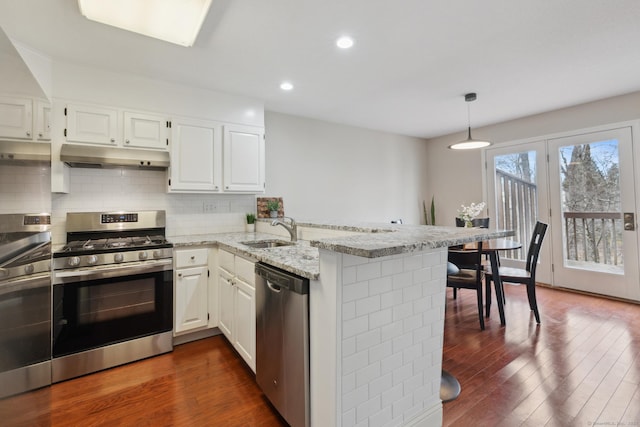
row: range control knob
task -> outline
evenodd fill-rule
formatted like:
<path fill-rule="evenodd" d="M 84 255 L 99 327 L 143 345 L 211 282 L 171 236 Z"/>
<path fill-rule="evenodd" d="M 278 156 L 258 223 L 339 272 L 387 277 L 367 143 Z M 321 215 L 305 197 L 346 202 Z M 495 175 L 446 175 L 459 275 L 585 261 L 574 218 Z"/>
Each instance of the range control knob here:
<path fill-rule="evenodd" d="M 114 262 L 118 263 L 123 262 L 124 258 L 122 253 L 116 253 L 114 256 Z"/>
<path fill-rule="evenodd" d="M 91 255 L 87 257 L 87 263 L 90 265 L 96 264 L 98 260 L 98 257 L 95 255 Z"/>
<path fill-rule="evenodd" d="M 154 250 L 153 253 L 153 257 L 157 259 L 162 257 L 162 251 L 160 250 Z"/>
<path fill-rule="evenodd" d="M 29 264 L 24 267 L 24 269 L 26 274 L 32 274 L 34 272 L 34 268 L 33 264 Z"/>
<path fill-rule="evenodd" d="M 68 258 L 67 262 L 68 266 L 74 267 L 79 265 L 80 263 L 80 258 L 76 256 Z"/>
<path fill-rule="evenodd" d="M 148 259 L 148 255 L 147 251 L 142 251 L 141 253 L 140 251 L 138 256 L 140 260 L 146 260 Z"/>

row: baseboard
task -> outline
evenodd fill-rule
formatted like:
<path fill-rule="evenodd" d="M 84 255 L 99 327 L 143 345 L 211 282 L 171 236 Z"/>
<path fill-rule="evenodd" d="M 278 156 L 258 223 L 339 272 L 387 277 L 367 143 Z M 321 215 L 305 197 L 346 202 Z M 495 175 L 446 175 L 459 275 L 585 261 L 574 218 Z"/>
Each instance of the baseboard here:
<path fill-rule="evenodd" d="M 186 334 L 173 337 L 173 345 L 175 346 L 202 339 L 207 338 L 221 334 L 220 329 L 216 327 L 209 329 L 202 330 L 195 332 Z"/>

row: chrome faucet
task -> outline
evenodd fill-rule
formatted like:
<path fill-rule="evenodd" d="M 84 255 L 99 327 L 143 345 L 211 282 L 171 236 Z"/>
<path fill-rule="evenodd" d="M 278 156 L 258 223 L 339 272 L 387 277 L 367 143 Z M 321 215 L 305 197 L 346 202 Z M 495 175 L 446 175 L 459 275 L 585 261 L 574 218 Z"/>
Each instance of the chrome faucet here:
<path fill-rule="evenodd" d="M 283 217 L 282 221 L 281 219 L 276 219 L 270 224 L 273 226 L 281 225 L 282 226 L 289 232 L 291 239 L 292 243 L 297 241 L 297 225 L 294 219 L 289 217 Z M 289 225 L 283 220 L 287 219 L 290 221 L 290 225 Z"/>

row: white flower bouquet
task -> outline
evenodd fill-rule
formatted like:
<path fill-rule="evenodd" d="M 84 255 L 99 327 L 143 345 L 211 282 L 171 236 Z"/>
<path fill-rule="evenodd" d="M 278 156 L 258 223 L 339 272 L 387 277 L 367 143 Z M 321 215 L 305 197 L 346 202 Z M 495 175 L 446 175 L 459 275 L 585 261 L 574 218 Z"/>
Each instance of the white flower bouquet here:
<path fill-rule="evenodd" d="M 470 227 L 473 219 L 475 219 L 482 211 L 486 206 L 485 202 L 481 202 L 477 204 L 476 203 L 472 203 L 468 206 L 461 205 L 461 209 L 458 209 L 458 217 L 465 222 L 465 227 Z"/>

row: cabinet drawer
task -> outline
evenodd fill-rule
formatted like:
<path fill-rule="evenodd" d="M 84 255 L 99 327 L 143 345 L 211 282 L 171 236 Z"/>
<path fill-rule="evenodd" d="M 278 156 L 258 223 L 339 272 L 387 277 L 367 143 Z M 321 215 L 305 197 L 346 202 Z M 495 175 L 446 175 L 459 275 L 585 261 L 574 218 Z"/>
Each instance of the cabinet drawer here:
<path fill-rule="evenodd" d="M 255 263 L 247 260 L 236 255 L 235 260 L 235 272 L 236 276 L 250 285 L 255 287 Z"/>
<path fill-rule="evenodd" d="M 175 267 L 180 268 L 201 265 L 207 265 L 208 259 L 208 248 L 200 248 L 198 249 L 191 249 L 179 250 L 175 252 Z"/>
<path fill-rule="evenodd" d="M 235 258 L 234 254 L 224 250 L 219 250 L 219 266 L 232 274 L 236 273 L 235 272 L 234 258 Z"/>

